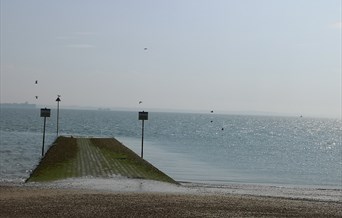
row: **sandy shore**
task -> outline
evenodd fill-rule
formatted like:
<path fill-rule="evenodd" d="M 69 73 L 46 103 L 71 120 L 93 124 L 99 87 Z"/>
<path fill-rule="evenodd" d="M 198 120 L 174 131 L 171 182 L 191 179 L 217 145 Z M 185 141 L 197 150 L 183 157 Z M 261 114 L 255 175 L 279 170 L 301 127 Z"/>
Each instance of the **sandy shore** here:
<path fill-rule="evenodd" d="M 307 199 L 298 199 L 282 197 L 257 196 L 242 194 L 238 194 L 203 192 L 198 192 L 199 189 L 194 189 L 181 187 L 172 191 L 170 189 L 165 191 L 144 189 L 139 191 L 134 190 L 126 185 L 132 191 L 126 191 L 129 189 L 115 190 L 109 190 L 105 188 L 89 188 L 89 184 L 79 188 L 71 186 L 62 186 L 54 184 L 34 184 L 24 185 L 0 184 L 0 217 L 342 217 L 342 201 L 330 201 Z M 138 181 L 142 188 L 148 184 Z M 159 187 L 167 189 L 167 185 Z"/>

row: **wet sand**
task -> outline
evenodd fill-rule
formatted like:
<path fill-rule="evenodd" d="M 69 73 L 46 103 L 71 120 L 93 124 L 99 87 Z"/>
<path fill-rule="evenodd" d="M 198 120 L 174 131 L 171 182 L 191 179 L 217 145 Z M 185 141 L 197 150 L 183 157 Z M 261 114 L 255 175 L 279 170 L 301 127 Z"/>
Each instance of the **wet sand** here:
<path fill-rule="evenodd" d="M 94 189 L 81 189 L 41 185 L 37 184 L 33 185 L 6 185 L 2 184 L 0 187 L 0 217 L 342 217 L 342 201 L 328 201 L 304 199 L 298 199 L 279 197 L 258 196 L 239 194 L 224 194 L 187 192 L 185 191 L 178 192 L 132 191 L 128 192 L 124 191 L 113 191 Z"/>

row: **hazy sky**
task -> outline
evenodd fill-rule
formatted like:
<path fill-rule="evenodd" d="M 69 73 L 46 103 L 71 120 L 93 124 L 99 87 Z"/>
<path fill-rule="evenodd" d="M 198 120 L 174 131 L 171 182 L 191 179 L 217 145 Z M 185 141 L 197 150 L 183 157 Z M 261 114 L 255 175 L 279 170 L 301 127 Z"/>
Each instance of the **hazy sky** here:
<path fill-rule="evenodd" d="M 62 96 L 61 106 L 72 105 L 102 107 L 118 107 L 141 108 L 138 102 L 143 100 L 143 107 L 150 108 L 215 111 L 262 111 L 282 113 L 339 117 L 341 112 L 341 0 L 168 0 L 57 0 L 1 0 L 1 102 L 28 102 L 43 105 L 54 105 L 58 93 Z"/>

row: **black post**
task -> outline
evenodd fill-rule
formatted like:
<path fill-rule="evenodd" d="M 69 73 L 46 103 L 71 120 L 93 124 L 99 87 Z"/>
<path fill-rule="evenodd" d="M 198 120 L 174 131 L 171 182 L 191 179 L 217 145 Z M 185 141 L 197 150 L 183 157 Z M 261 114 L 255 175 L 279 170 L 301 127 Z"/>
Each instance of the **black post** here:
<path fill-rule="evenodd" d="M 59 134 L 59 100 L 57 103 L 57 137 Z"/>
<path fill-rule="evenodd" d="M 43 133 L 43 137 L 42 152 L 42 156 L 44 156 L 44 151 L 45 137 L 45 133 L 46 121 L 46 117 L 44 117 L 44 122 Z"/>
<path fill-rule="evenodd" d="M 60 96 L 59 94 L 57 100 L 56 98 L 57 104 L 57 138 L 59 134 L 59 103 L 61 100 L 60 101 Z"/>
<path fill-rule="evenodd" d="M 143 158 L 143 148 L 144 134 L 144 120 L 142 120 L 142 135 L 141 150 L 141 158 Z"/>
<path fill-rule="evenodd" d="M 143 158 L 143 149 L 144 133 L 144 121 L 147 120 L 148 120 L 148 112 L 142 111 L 143 112 L 139 112 L 139 120 L 142 120 L 142 135 L 141 150 L 141 158 Z"/>
<path fill-rule="evenodd" d="M 41 111 L 41 112 L 40 116 L 43 117 L 44 117 L 44 121 L 43 134 L 43 139 L 42 152 L 42 156 L 44 156 L 44 151 L 45 139 L 45 135 L 46 121 L 46 117 L 50 117 L 51 111 L 51 110 L 46 108 L 42 108 Z"/>

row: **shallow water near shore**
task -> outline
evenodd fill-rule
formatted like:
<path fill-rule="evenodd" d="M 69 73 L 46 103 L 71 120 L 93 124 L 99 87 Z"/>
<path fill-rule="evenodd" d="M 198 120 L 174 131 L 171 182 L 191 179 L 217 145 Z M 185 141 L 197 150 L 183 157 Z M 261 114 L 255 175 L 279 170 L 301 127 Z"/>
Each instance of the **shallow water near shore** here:
<path fill-rule="evenodd" d="M 338 202 L 342 203 L 342 189 L 322 189 L 303 187 L 282 187 L 254 184 L 227 184 L 221 185 L 198 183 L 182 183 L 178 185 L 164 182 L 139 179 L 132 179 L 120 176 L 114 176 L 111 178 L 94 178 L 90 177 L 82 178 L 73 178 L 51 182 L 31 182 L 23 184 L 8 183 L 0 182 L 0 186 L 34 187 L 38 188 L 59 189 L 67 189 L 93 191 L 97 191 L 105 193 L 149 193 L 199 195 L 216 195 L 220 196 L 229 195 L 244 195 L 264 197 L 273 197 L 293 199 L 333 202 Z"/>
<path fill-rule="evenodd" d="M 177 181 L 216 185 L 239 184 L 255 184 L 282 187 L 306 187 L 316 189 L 341 189 L 342 170 L 341 131 L 341 120 L 309 118 L 245 116 L 206 114 L 151 113 L 145 125 L 144 158 Z M 39 162 L 41 154 L 43 120 L 39 116 L 39 109 L 1 109 L 0 131 L 1 137 L 0 144 L 1 160 L 0 181 L 23 182 Z M 141 143 L 141 123 L 138 119 L 137 112 L 96 111 L 68 110 L 60 110 L 60 134 L 90 137 L 115 137 L 128 147 L 140 155 Z M 56 111 L 52 110 L 52 117 L 47 120 L 46 150 L 56 137 L 56 121 L 54 116 Z"/>

